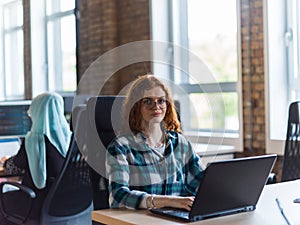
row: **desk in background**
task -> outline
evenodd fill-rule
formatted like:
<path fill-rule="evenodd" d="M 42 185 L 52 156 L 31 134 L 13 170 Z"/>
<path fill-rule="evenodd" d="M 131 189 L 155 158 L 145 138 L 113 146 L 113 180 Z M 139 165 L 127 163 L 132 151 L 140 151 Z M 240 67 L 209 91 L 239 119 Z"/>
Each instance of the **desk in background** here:
<path fill-rule="evenodd" d="M 296 225 L 300 224 L 300 203 L 293 203 L 293 199 L 300 197 L 300 180 L 293 181 L 280 183 L 265 186 L 256 208 L 254 211 L 219 217 L 191 223 L 186 223 L 152 214 L 147 210 L 110 209 L 100 210 L 92 212 L 92 220 L 101 223 L 111 225 L 131 225 L 135 224 L 152 225 L 177 225 L 181 224 L 200 225 L 222 225 L 226 224 L 235 225 L 287 225 L 277 206 L 275 199 L 279 199 L 286 215 L 292 225 Z"/>
<path fill-rule="evenodd" d="M 196 143 L 192 143 L 193 148 L 195 151 L 201 158 L 202 163 L 206 166 L 209 162 L 221 160 L 232 159 L 234 158 L 234 154 L 236 150 L 234 146 L 224 145 L 208 144 Z"/>

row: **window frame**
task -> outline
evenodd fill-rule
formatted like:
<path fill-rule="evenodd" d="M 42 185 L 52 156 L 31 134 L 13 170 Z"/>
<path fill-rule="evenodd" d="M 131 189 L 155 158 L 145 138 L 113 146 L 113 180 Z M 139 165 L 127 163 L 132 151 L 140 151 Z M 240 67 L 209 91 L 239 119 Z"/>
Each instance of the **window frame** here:
<path fill-rule="evenodd" d="M 296 28 L 298 29 L 298 35 L 300 31 L 300 23 L 297 24 L 298 28 L 293 24 L 294 19 L 292 15 L 297 12 L 293 11 L 296 8 L 291 4 L 291 0 L 286 1 L 280 0 L 275 1 L 265 0 L 263 1 L 264 13 L 264 34 L 265 38 L 264 47 L 266 49 L 265 60 L 265 98 L 267 103 L 265 108 L 266 112 L 266 153 L 276 153 L 280 155 L 284 155 L 285 142 L 287 129 L 288 113 L 289 106 L 291 102 L 297 100 L 292 94 L 294 84 L 299 82 L 293 75 L 295 69 L 299 75 L 299 46 L 300 42 L 298 37 L 298 44 L 294 45 L 293 39 L 296 37 L 292 33 Z M 295 55 L 294 49 L 296 46 L 298 54 Z M 298 7 L 298 14 L 300 10 L 299 5 Z M 295 57 L 297 62 L 295 63 Z"/>
<path fill-rule="evenodd" d="M 231 145 L 235 147 L 236 151 L 243 151 L 243 127 L 242 112 L 241 65 L 240 61 L 241 55 L 241 44 L 240 35 L 237 35 L 237 39 L 238 77 L 236 82 L 201 83 L 201 88 L 207 93 L 226 93 L 233 92 L 237 93 L 238 99 L 238 112 L 239 130 L 235 135 L 231 133 L 213 132 L 213 133 L 202 131 L 196 131 L 188 130 L 183 133 L 193 142 L 206 143 L 224 145 Z M 161 1 L 152 0 L 152 9 L 151 13 L 152 17 L 152 39 L 155 41 L 160 41 L 174 43 L 176 38 L 171 35 L 173 33 L 172 20 L 173 15 L 172 10 L 176 1 Z M 169 65 L 174 65 L 175 55 L 174 58 L 169 59 L 170 64 L 165 66 L 158 65 L 157 67 L 153 62 L 153 71 L 160 71 L 160 74 L 168 74 L 165 78 L 175 81 L 175 76 L 174 67 Z M 187 21 L 187 1 L 177 1 L 180 5 L 179 7 L 181 13 L 185 13 L 185 16 L 181 16 L 179 23 L 181 29 L 181 33 L 187 33 L 187 27 L 185 24 Z M 190 84 L 183 78 L 181 86 L 188 94 L 197 93 L 201 93 L 201 91 L 198 84 Z M 240 5 L 239 1 L 236 1 L 237 7 L 236 11 L 237 13 L 237 34 L 240 34 Z M 188 40 L 187 35 L 185 39 L 182 35 L 178 45 L 188 48 Z M 170 48 L 164 51 L 169 52 L 176 54 L 174 49 Z M 185 101 L 179 101 L 184 103 Z"/>
<path fill-rule="evenodd" d="M 77 31 L 76 31 L 77 27 L 77 13 L 76 15 L 77 0 L 73 0 L 75 1 L 74 8 L 69 10 L 54 12 L 49 14 L 45 13 L 45 52 L 46 52 L 45 56 L 47 68 L 46 72 L 47 80 L 47 90 L 54 91 L 61 93 L 63 95 L 71 92 L 69 91 L 63 91 L 63 69 L 61 64 L 56 62 L 61 62 L 62 60 L 62 53 L 61 48 L 53 48 L 53 55 L 55 55 L 55 59 L 56 63 L 53 63 L 55 72 L 54 77 L 51 78 L 51 76 L 49 72 L 49 62 L 48 35 L 49 31 L 48 28 L 48 24 L 53 23 L 59 22 L 61 27 L 61 21 L 69 16 L 75 15 L 74 16 L 74 21 L 75 33 L 76 33 L 75 38 L 75 43 L 76 43 L 75 47 L 76 65 L 75 63 L 76 73 L 76 77 L 77 77 L 78 73 L 77 70 Z M 53 41 L 56 45 L 61 43 L 62 42 L 60 36 L 55 33 L 54 37 L 55 41 Z M 45 0 L 45 12 L 47 6 L 46 1 L 48 0 Z M 52 79 L 55 82 L 51 82 Z M 76 91 L 75 89 L 74 91 L 70 91 L 72 92 Z M 50 1 L 54 1 L 56 0 L 52 0 Z M 76 78 L 76 82 L 77 82 L 77 78 Z M 61 30 L 58 31 L 61 32 Z"/>
<path fill-rule="evenodd" d="M 8 28 L 8 29 L 4 27 L 5 18 L 4 8 L 14 4 L 16 5 L 21 4 L 22 6 L 22 0 L 7 0 L 1 2 L 0 7 L 2 18 L 1 16 L 0 23 L 0 29 L 2 34 L 0 38 L 0 47 L 1 55 L 0 59 L 1 73 L 1 77 L 0 77 L 2 81 L 0 86 L 2 91 L 0 93 L 0 100 L 7 100 L 24 99 L 25 95 L 25 84 L 24 63 L 24 36 L 23 25 L 24 21 L 22 16 L 22 24 L 12 26 Z M 20 67 L 15 65 L 15 62 L 13 66 L 10 62 L 9 67 L 17 71 L 13 77 L 7 77 L 12 74 L 8 74 L 7 71 L 6 54 L 7 50 L 6 37 L 8 34 L 11 38 L 13 34 L 14 35 L 19 36 L 21 35 L 22 39 L 20 43 L 22 44 L 22 48 L 16 48 L 13 50 L 9 49 L 11 56 L 10 58 L 18 59 L 17 65 L 20 65 Z M 15 90 L 11 90 L 13 93 L 7 93 L 7 84 L 6 86 L 8 80 L 14 81 L 19 79 L 22 83 L 22 87 L 20 92 L 20 87 L 16 86 Z M 18 8 L 16 6 L 14 15 L 20 14 L 17 12 Z M 18 77 L 23 73 L 23 77 Z M 19 54 L 23 57 L 21 60 Z"/>

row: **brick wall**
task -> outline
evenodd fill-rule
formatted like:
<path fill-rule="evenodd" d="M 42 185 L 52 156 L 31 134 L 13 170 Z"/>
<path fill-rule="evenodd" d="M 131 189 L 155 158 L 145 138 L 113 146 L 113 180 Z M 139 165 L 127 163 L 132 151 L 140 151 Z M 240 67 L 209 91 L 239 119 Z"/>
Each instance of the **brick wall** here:
<path fill-rule="evenodd" d="M 264 41 L 263 18 L 263 0 L 241 0 L 241 37 L 242 73 L 243 106 L 244 147 L 244 152 L 240 154 L 237 154 L 237 157 L 246 156 L 265 154 L 266 150 L 266 145 L 265 134 L 266 130 L 265 115 L 265 91 L 264 56 Z M 279 157 L 273 171 L 278 174 L 278 180 L 281 176 L 281 171 L 282 157 Z"/>
<path fill-rule="evenodd" d="M 130 42 L 150 39 L 150 29 L 149 0 L 125 0 L 121 1 L 117 0 L 91 0 L 87 1 L 83 0 L 79 0 L 78 3 L 80 15 L 78 22 L 79 31 L 78 41 L 79 39 L 79 55 L 78 59 L 79 79 L 83 76 L 90 65 L 101 56 L 111 50 L 119 46 Z M 88 74 L 89 78 L 85 84 L 80 86 L 80 93 L 92 93 L 96 90 L 103 94 L 117 94 L 121 88 L 129 82 L 135 79 L 137 75 L 145 74 L 144 63 L 138 63 L 116 71 L 109 75 L 110 79 L 108 81 L 103 79 L 107 74 L 111 72 L 111 67 L 102 68 L 97 71 Z M 119 59 L 115 56 L 112 60 L 112 65 L 117 65 Z M 104 87 L 98 91 L 99 84 L 102 85 L 105 83 Z"/>
<path fill-rule="evenodd" d="M 30 36 L 31 38 L 30 30 L 31 32 L 30 25 L 30 0 L 23 0 L 23 5 L 24 9 L 23 16 L 24 38 L 24 69 L 25 77 L 24 75 L 25 83 L 25 99 L 31 99 L 32 95 L 32 79 L 31 60 L 31 43 Z"/>
<path fill-rule="evenodd" d="M 242 75 L 243 99 L 244 135 L 244 142 L 245 150 L 250 152 L 253 151 L 259 153 L 265 153 L 265 118 L 264 111 L 265 113 L 264 100 L 264 58 L 263 19 L 262 14 L 263 10 L 262 5 L 262 0 L 245 0 L 241 2 L 241 23 L 242 61 Z"/>

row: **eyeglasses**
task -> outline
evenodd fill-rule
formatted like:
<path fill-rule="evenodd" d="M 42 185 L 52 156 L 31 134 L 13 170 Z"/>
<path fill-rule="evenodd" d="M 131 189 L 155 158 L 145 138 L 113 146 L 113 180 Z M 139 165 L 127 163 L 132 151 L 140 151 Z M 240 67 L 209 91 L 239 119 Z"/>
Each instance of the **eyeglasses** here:
<path fill-rule="evenodd" d="M 147 97 L 142 99 L 141 98 L 141 102 L 144 107 L 148 109 L 152 109 L 154 106 L 158 105 L 160 109 L 163 109 L 167 107 L 169 103 L 164 97 L 158 98 L 153 98 Z"/>

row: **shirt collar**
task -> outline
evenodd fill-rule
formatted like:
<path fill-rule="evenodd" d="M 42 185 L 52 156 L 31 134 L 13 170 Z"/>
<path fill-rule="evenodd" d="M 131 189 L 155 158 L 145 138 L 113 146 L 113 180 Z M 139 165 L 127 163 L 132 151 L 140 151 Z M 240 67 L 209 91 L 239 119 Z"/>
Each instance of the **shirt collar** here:
<path fill-rule="evenodd" d="M 146 137 L 142 132 L 137 133 L 134 137 L 134 140 L 138 143 L 145 142 L 147 138 Z M 167 142 L 170 139 L 175 139 L 177 138 L 174 134 L 167 130 L 165 130 L 166 140 Z"/>

